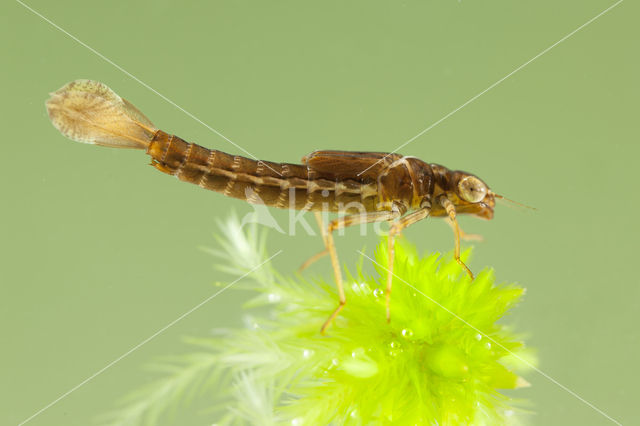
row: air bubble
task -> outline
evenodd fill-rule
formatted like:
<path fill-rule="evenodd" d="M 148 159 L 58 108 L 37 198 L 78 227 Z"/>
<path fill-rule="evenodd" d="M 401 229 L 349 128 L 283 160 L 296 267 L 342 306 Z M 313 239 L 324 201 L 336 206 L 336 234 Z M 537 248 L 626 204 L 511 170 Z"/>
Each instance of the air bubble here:
<path fill-rule="evenodd" d="M 245 315 L 244 317 L 243 315 L 243 322 L 246 328 L 255 330 L 259 328 L 260 326 L 259 325 L 253 316 L 249 315 Z"/>
<path fill-rule="evenodd" d="M 352 358 L 356 358 L 361 356 L 365 354 L 365 350 L 362 348 L 358 348 L 354 350 L 353 350 L 351 354 Z"/>
<path fill-rule="evenodd" d="M 394 357 L 398 355 L 398 354 L 403 351 L 400 349 L 400 345 L 398 342 L 394 341 L 392 341 L 391 343 L 390 341 L 389 347 L 392 349 L 389 351 L 389 355 Z"/>
<path fill-rule="evenodd" d="M 406 338 L 411 338 L 413 335 L 413 331 L 410 329 L 403 329 L 401 332 L 402 336 Z"/>
<path fill-rule="evenodd" d="M 381 297 L 384 293 L 383 289 L 377 288 L 373 291 L 373 295 L 376 297 Z"/>
<path fill-rule="evenodd" d="M 271 293 L 269 294 L 268 295 L 268 301 L 271 303 L 275 303 L 280 301 L 281 300 L 281 296 L 279 294 Z"/>

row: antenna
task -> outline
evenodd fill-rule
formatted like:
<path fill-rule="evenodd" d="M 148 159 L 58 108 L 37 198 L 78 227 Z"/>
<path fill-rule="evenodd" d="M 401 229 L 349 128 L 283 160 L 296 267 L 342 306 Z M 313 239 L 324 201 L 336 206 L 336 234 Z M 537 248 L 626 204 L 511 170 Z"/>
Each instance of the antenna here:
<path fill-rule="evenodd" d="M 538 209 L 537 208 L 518 202 L 505 197 L 501 195 L 493 193 L 494 197 L 501 199 L 519 206 L 525 208 L 536 211 Z"/>

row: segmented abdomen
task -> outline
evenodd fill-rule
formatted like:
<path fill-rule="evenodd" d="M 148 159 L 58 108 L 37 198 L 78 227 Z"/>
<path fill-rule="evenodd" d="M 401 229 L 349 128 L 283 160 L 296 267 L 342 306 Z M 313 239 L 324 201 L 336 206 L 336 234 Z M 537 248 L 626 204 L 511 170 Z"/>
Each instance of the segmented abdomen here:
<path fill-rule="evenodd" d="M 322 178 L 304 165 L 252 160 L 241 156 L 235 156 L 216 150 L 211 150 L 195 144 L 187 142 L 178 137 L 161 131 L 157 131 L 146 152 L 152 157 L 152 165 L 160 171 L 175 176 L 179 179 L 228 196 L 248 201 L 285 209 L 338 211 L 353 212 L 363 209 L 374 212 L 377 199 L 376 185 L 347 180 L 338 182 Z"/>

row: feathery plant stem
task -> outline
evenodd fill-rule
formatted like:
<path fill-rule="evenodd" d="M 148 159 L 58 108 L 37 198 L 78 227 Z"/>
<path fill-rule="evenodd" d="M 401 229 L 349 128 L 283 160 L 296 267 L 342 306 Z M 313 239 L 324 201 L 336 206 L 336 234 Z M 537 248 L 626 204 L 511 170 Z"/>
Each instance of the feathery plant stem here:
<path fill-rule="evenodd" d="M 154 424 L 168 409 L 195 392 L 210 390 L 213 422 L 219 424 L 290 425 L 344 424 L 357 425 L 370 424 L 487 425 L 520 423 L 525 401 L 515 401 L 499 392 L 529 385 L 521 376 L 536 364 L 534 354 L 510 328 L 497 322 L 521 299 L 523 287 L 509 284 L 496 285 L 493 272 L 485 268 L 472 282 L 450 255 L 431 254 L 421 257 L 410 244 L 401 240 L 397 244 L 391 325 L 385 319 L 386 242 L 380 242 L 373 264 L 378 273 L 375 277 L 365 274 L 360 266 L 345 279 L 348 304 L 324 337 L 319 332 L 320 326 L 337 304 L 337 294 L 332 282 L 280 275 L 269 262 L 232 287 L 249 290 L 255 295 L 245 306 L 254 313 L 245 315 L 246 328 L 226 331 L 221 335 L 190 340 L 200 351 L 158 365 L 167 372 L 163 379 L 134 395 L 115 416 L 116 424 Z M 231 217 L 221 227 L 217 249 L 208 251 L 218 258 L 219 269 L 240 277 L 268 258 L 265 233 L 254 224 L 242 228 L 237 218 Z"/>

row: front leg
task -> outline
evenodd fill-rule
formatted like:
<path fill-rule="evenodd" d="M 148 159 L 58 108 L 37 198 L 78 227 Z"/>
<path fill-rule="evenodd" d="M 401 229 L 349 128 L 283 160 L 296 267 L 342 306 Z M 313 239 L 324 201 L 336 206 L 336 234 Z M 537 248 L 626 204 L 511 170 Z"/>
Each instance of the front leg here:
<path fill-rule="evenodd" d="M 462 240 L 473 241 L 483 242 L 484 241 L 484 237 L 483 236 L 479 234 L 475 234 L 467 233 L 460 227 L 459 226 L 460 235 L 460 239 Z M 444 219 L 446 220 L 446 222 L 451 228 L 453 231 L 454 227 L 453 223 L 449 217 L 448 217 Z"/>
<path fill-rule="evenodd" d="M 455 243 L 454 256 L 457 263 L 461 265 L 468 274 L 473 281 L 474 275 L 464 262 L 460 258 L 460 228 L 456 218 L 456 213 L 454 205 L 446 196 L 442 195 L 437 199 L 440 204 L 446 211 L 451 222 L 452 227 L 454 232 Z"/>

